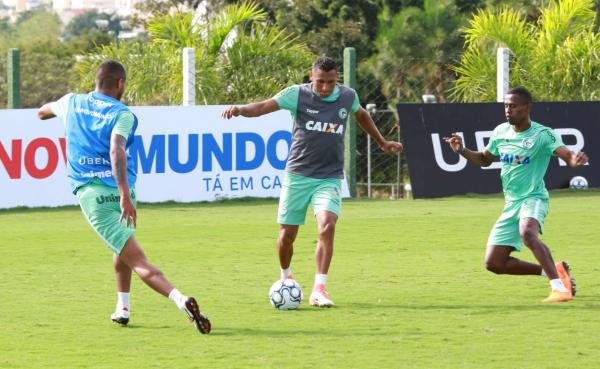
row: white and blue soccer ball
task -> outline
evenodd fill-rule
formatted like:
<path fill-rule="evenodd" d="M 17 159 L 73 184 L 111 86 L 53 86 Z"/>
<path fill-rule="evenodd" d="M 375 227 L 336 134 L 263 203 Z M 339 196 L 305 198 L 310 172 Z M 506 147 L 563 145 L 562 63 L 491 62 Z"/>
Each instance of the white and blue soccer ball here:
<path fill-rule="evenodd" d="M 573 189 L 583 190 L 588 188 L 588 181 L 582 176 L 575 176 L 570 180 L 569 185 L 570 188 Z"/>
<path fill-rule="evenodd" d="M 282 279 L 275 282 L 271 287 L 269 291 L 269 300 L 274 307 L 280 310 L 290 310 L 298 308 L 303 298 L 303 293 L 300 285 L 294 279 Z"/>

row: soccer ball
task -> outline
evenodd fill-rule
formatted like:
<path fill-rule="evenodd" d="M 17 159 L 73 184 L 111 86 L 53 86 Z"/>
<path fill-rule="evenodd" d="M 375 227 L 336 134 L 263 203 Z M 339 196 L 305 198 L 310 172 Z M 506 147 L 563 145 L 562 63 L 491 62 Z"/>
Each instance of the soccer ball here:
<path fill-rule="evenodd" d="M 579 189 L 579 190 L 588 188 L 588 183 L 586 179 L 584 177 L 580 176 L 576 176 L 571 179 L 569 183 L 569 187 L 572 189 Z"/>
<path fill-rule="evenodd" d="M 303 296 L 302 290 L 299 284 L 294 279 L 282 279 L 275 282 L 271 287 L 269 291 L 269 298 L 271 303 L 276 309 L 283 310 L 290 310 L 298 308 L 302 300 Z"/>

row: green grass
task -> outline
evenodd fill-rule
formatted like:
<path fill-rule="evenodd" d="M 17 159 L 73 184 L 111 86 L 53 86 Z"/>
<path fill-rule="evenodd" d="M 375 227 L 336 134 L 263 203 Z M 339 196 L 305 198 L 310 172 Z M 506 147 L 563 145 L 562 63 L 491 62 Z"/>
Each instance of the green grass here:
<path fill-rule="evenodd" d="M 274 244 L 277 233 L 275 201 L 231 201 L 214 204 L 140 205 L 137 235 L 149 257 L 182 292 L 196 296 L 213 323 L 213 333 L 201 337 L 171 302 L 153 292 L 135 278 L 132 293 L 132 319 L 129 327 L 121 328 L 108 321 L 116 300 L 110 254 L 76 208 L 0 211 L 0 368 L 418 368 L 595 368 L 600 361 L 600 285 L 599 281 L 600 191 L 553 191 L 544 239 L 557 258 L 571 261 L 580 294 L 570 303 L 550 305 L 539 302 L 548 294 L 548 282 L 542 277 L 495 276 L 483 269 L 483 253 L 487 235 L 502 207 L 501 196 L 471 196 L 432 200 L 396 201 L 346 201 L 337 229 L 335 253 L 329 279 L 329 290 L 339 307 L 322 310 L 309 307 L 306 300 L 298 311 L 278 312 L 268 302 L 267 291 L 279 272 Z M 314 220 L 309 215 L 296 243 L 293 272 L 308 294 L 314 274 L 313 256 L 316 236 Z M 531 253 L 525 250 L 520 256 L 532 261 Z"/>

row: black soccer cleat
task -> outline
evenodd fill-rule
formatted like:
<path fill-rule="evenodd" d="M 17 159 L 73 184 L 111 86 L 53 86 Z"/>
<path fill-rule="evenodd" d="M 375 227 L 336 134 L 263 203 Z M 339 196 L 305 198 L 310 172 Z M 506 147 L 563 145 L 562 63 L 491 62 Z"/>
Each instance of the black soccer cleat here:
<path fill-rule="evenodd" d="M 210 333 L 211 329 L 211 324 L 207 316 L 200 311 L 198 304 L 194 297 L 189 297 L 185 302 L 185 311 L 189 318 L 194 324 L 200 333 L 205 334 Z"/>

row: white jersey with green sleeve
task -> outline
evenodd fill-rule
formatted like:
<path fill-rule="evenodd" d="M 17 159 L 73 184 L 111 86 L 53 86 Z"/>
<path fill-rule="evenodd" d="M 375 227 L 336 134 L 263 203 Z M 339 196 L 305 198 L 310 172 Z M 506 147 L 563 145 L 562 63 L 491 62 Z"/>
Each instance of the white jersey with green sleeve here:
<path fill-rule="evenodd" d="M 279 108 L 290 111 L 293 120 L 296 120 L 297 108 L 299 97 L 300 85 L 293 85 L 286 88 L 272 98 L 277 102 Z M 340 93 L 340 89 L 338 85 L 336 85 L 333 91 L 330 95 L 326 97 L 321 99 L 326 102 L 332 102 L 336 101 L 339 97 Z M 352 113 L 356 113 L 359 109 L 360 105 L 358 94 L 354 94 L 356 96 L 351 109 Z"/>
<path fill-rule="evenodd" d="M 501 178 L 506 202 L 516 201 L 531 197 L 536 198 L 548 199 L 548 192 L 545 187 L 544 178 L 550 160 L 556 149 L 564 145 L 560 137 L 550 128 L 532 121 L 530 128 L 525 131 L 519 132 L 515 131 L 512 125 L 508 122 L 501 124 L 495 128 L 486 148 L 491 154 L 500 158 L 501 166 Z"/>
<path fill-rule="evenodd" d="M 118 114 L 116 122 L 112 132 L 120 135 L 127 139 L 132 129 L 134 122 L 134 117 L 132 113 L 128 111 L 126 112 L 122 112 Z M 63 125 L 66 125 L 66 120 L 70 104 L 70 100 L 74 93 L 68 93 L 50 105 L 52 111 L 63 123 Z"/>

